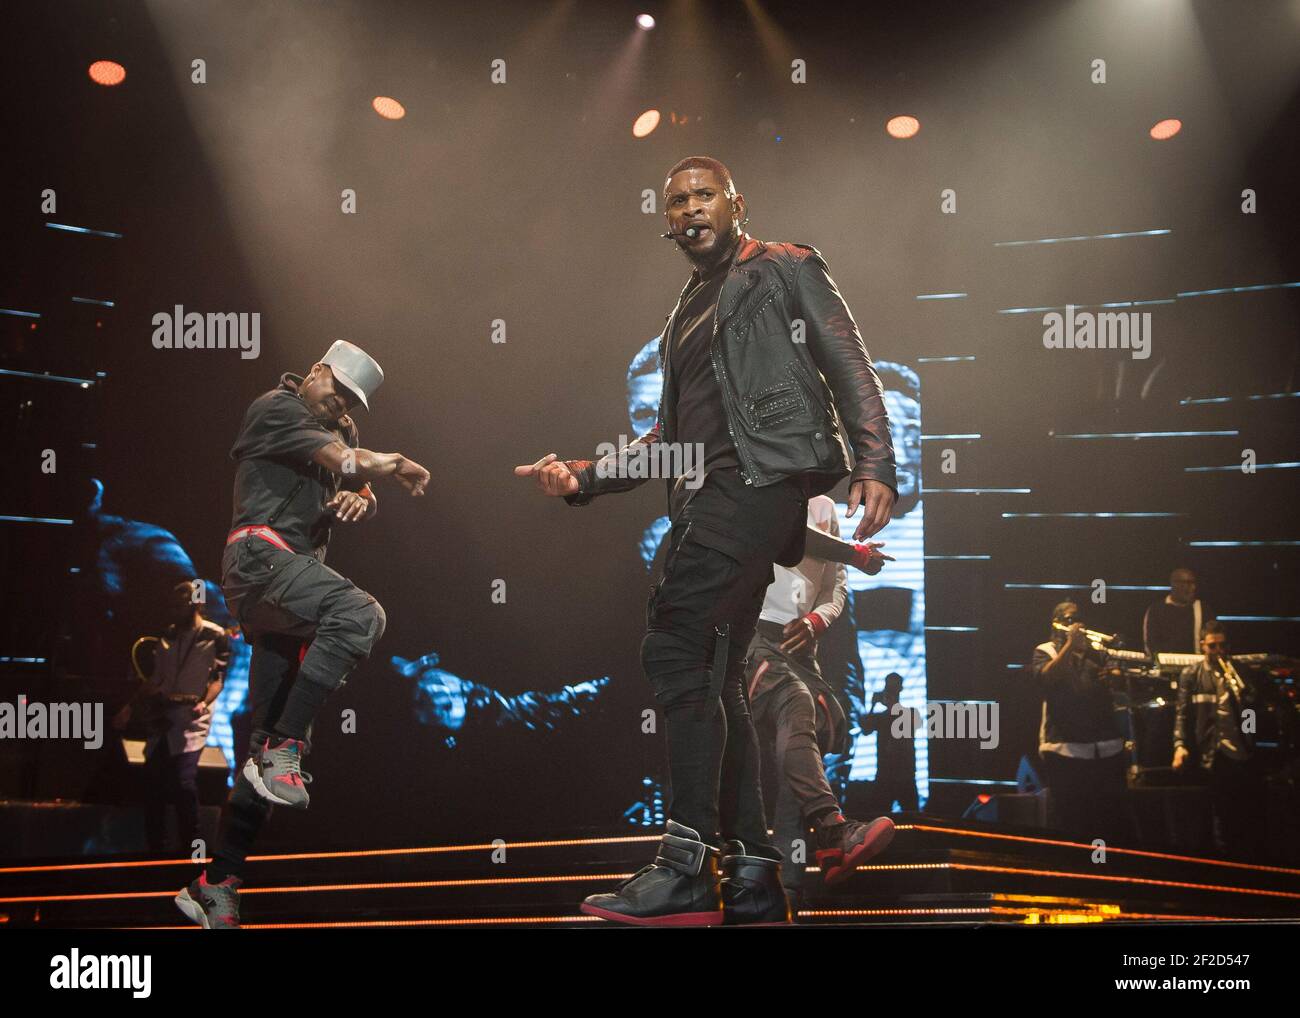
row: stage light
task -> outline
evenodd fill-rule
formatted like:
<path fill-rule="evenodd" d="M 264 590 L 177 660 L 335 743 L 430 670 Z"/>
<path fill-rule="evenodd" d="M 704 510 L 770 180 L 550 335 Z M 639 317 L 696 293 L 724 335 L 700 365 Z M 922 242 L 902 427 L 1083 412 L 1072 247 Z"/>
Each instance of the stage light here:
<path fill-rule="evenodd" d="M 647 31 L 653 29 L 656 24 L 655 19 L 651 15 L 643 13 L 637 16 L 636 21 L 637 25 L 642 29 Z"/>
<path fill-rule="evenodd" d="M 113 61 L 101 60 L 91 64 L 88 69 L 89 76 L 95 83 L 104 86 L 115 86 L 121 83 L 126 77 L 126 72 L 123 66 Z"/>
<path fill-rule="evenodd" d="M 644 138 L 651 134 L 658 127 L 660 120 L 660 112 L 656 109 L 649 109 L 641 114 L 634 123 L 632 131 L 635 138 Z"/>
<path fill-rule="evenodd" d="M 1163 120 L 1155 124 L 1150 130 L 1150 136 L 1156 140 L 1166 140 L 1178 134 L 1181 129 L 1182 125 L 1180 120 L 1171 118 Z"/>
<path fill-rule="evenodd" d="M 886 124 L 887 133 L 892 137 L 899 139 L 911 138 L 919 132 L 920 125 L 918 120 L 914 117 L 906 115 L 892 117 Z"/>
<path fill-rule="evenodd" d="M 403 118 L 406 112 L 404 106 L 393 98 L 382 96 L 376 96 L 372 103 L 375 112 L 386 119 L 395 120 Z"/>

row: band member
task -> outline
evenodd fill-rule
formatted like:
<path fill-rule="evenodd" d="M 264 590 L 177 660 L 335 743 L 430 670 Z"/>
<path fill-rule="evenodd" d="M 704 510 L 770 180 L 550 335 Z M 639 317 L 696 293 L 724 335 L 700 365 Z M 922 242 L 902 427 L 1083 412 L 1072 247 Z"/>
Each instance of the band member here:
<path fill-rule="evenodd" d="M 358 431 L 349 414 L 358 405 L 365 407 L 384 378 L 379 365 L 357 346 L 338 340 L 306 376 L 284 373 L 277 388 L 260 395 L 249 407 L 230 456 L 236 461 L 233 522 L 224 553 L 222 586 L 229 608 L 253 646 L 249 686 L 253 731 L 248 758 L 229 797 L 212 862 L 175 900 L 184 913 L 207 929 L 238 927 L 238 893 L 248 852 L 275 803 L 305 810 L 309 802 L 301 760 L 308 750 L 311 720 L 330 694 L 371 651 L 385 629 L 385 614 L 376 599 L 324 564 L 331 527 L 337 523 L 353 525 L 375 517 L 378 503 L 369 482 L 390 476 L 413 496 L 424 495 L 429 471 L 399 453 L 377 453 L 358 447 Z"/>
<path fill-rule="evenodd" d="M 1204 623 L 1215 617 L 1197 596 L 1197 578 L 1191 569 L 1179 567 L 1172 572 L 1170 578 L 1170 593 L 1161 601 L 1152 603 L 1147 609 L 1143 621 L 1143 635 L 1146 652 L 1153 657 L 1159 653 L 1197 653 Z"/>
<path fill-rule="evenodd" d="M 763 785 L 772 813 L 776 846 L 788 859 L 800 857 L 798 842 L 806 842 L 810 829 L 815 833 L 816 857 L 827 886 L 842 882 L 854 868 L 884 850 L 893 838 L 893 823 L 885 816 L 869 824 L 845 818 L 828 782 L 823 755 L 847 751 L 850 727 L 836 696 L 823 679 L 816 657 L 817 640 L 841 614 L 848 593 L 845 566 L 807 556 L 795 567 L 775 566 L 775 581 L 768 587 L 749 651 L 746 679 L 763 760 Z M 834 501 L 823 494 L 809 499 L 808 524 L 837 538 L 839 533 Z M 781 870 L 786 893 L 797 902 L 803 884 L 804 865 L 788 862 Z"/>
<path fill-rule="evenodd" d="M 1117 720 L 1113 697 L 1103 675 L 1105 655 L 1087 642 L 1075 602 L 1057 604 L 1051 620 L 1068 628 L 1064 632 L 1053 627 L 1051 639 L 1035 648 L 1032 668 L 1043 698 L 1039 745 L 1045 784 L 1049 787 L 1057 825 L 1070 834 L 1088 840 L 1100 837 L 1108 841 L 1129 842 L 1132 838 L 1132 823 L 1127 799 L 1125 742 Z"/>
<path fill-rule="evenodd" d="M 197 771 L 200 755 L 207 741 L 212 718 L 211 706 L 222 691 L 231 648 L 225 630 L 203 618 L 200 604 L 193 601 L 196 580 L 176 584 L 171 603 L 173 620 L 154 650 L 152 672 L 142 692 L 113 718 L 115 727 L 124 728 L 139 706 L 148 705 L 159 713 L 145 746 L 146 768 L 151 793 L 145 818 L 147 839 L 151 852 L 165 850 L 165 813 L 168 802 L 176 809 L 178 844 L 188 852 L 198 835 L 198 807 Z"/>
<path fill-rule="evenodd" d="M 652 591 L 641 654 L 643 667 L 664 716 L 671 785 L 670 817 L 657 858 L 614 891 L 586 899 L 583 912 L 633 924 L 684 925 L 784 921 L 789 909 L 780 882 L 780 853 L 769 840 L 760 787 L 758 751 L 744 684 L 744 658 L 775 563 L 792 566 L 803 559 L 808 496 L 823 493 L 850 472 L 849 513 L 865 508 L 856 533 L 860 541 L 887 524 L 896 495 L 893 456 L 880 383 L 854 321 L 818 251 L 804 245 L 760 242 L 743 231 L 747 207 L 727 168 L 715 159 L 693 156 L 672 167 L 663 190 L 669 234 L 694 267 L 659 344 L 664 383 L 656 426 L 625 448 L 596 461 L 559 459 L 554 452 L 514 473 L 535 479 L 543 493 L 583 506 L 599 495 L 630 490 L 644 480 L 643 471 L 620 470 L 620 465 L 664 442 L 669 450 L 704 446 L 702 484 L 671 486 L 669 543 L 661 578 Z M 852 447 L 852 459 L 839 434 L 842 420 Z"/>
<path fill-rule="evenodd" d="M 1201 767 L 1209 774 L 1217 846 L 1232 855 L 1253 859 L 1260 858 L 1265 833 L 1264 784 L 1251 724 L 1247 724 L 1242 712 L 1257 710 L 1257 691 L 1247 668 L 1237 669 L 1232 660 L 1226 628 L 1219 621 L 1209 621 L 1203 629 L 1201 641 L 1202 662 L 1183 670 L 1179 680 L 1173 764 L 1174 768 Z"/>

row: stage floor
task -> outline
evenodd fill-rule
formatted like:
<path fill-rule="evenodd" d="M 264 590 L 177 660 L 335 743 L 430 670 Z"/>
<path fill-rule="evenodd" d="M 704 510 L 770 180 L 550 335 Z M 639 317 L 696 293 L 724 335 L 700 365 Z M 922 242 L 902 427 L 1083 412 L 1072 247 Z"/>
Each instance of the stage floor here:
<path fill-rule="evenodd" d="M 1093 847 L 1018 828 L 913 815 L 895 815 L 898 833 L 890 848 L 829 894 L 815 865 L 808 867 L 797 923 L 812 926 L 1035 925 L 1300 919 L 1300 869 L 1112 847 L 1102 860 Z M 658 836 L 621 833 L 585 837 L 252 856 L 240 904 L 245 929 L 440 927 L 606 927 L 612 924 L 578 914 L 577 905 L 586 895 L 610 889 L 650 859 Z M 0 923 L 8 927 L 187 929 L 171 899 L 197 872 L 190 859 L 113 857 L 34 861 L 0 868 Z"/>

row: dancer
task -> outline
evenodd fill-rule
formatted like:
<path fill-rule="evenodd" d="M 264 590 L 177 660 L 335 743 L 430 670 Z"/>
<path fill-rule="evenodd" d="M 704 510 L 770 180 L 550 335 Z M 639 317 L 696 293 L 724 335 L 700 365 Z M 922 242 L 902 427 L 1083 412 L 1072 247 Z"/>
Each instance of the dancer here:
<path fill-rule="evenodd" d="M 855 868 L 882 852 L 894 837 L 894 825 L 888 817 L 879 817 L 868 823 L 845 817 L 828 781 L 822 756 L 847 752 L 850 738 L 848 721 L 832 689 L 825 683 L 816 656 L 818 639 L 841 615 L 848 591 L 845 566 L 809 554 L 795 567 L 775 566 L 775 580 L 768 588 L 749 651 L 746 680 L 763 762 L 763 783 L 778 848 L 789 857 L 815 831 L 816 859 L 827 887 L 846 881 Z M 841 545 L 834 501 L 820 494 L 808 502 L 808 525 Z M 795 864 L 783 867 L 783 882 L 788 896 L 797 907 L 804 883 L 804 866 Z M 874 545 L 863 546 L 874 552 L 868 565 L 876 573 L 887 559 Z M 857 555 L 854 545 L 843 544 L 843 550 Z"/>
<path fill-rule="evenodd" d="M 311 719 L 354 667 L 368 656 L 385 629 L 386 617 L 377 600 L 323 564 L 332 524 L 355 524 L 374 517 L 378 502 L 368 482 L 391 476 L 413 496 L 422 496 L 431 476 L 425 468 L 398 453 L 377 453 L 358 447 L 358 430 L 348 414 L 358 405 L 365 407 L 384 378 L 379 365 L 357 346 L 338 340 L 306 376 L 284 373 L 278 387 L 256 398 L 247 412 L 230 456 L 237 461 L 233 523 L 224 554 L 222 587 L 230 610 L 253 647 L 250 680 L 253 731 L 248 758 L 228 799 L 216 848 L 208 868 L 175 898 L 178 908 L 205 928 L 239 928 L 238 894 L 246 858 L 274 803 L 305 810 L 310 802 L 300 761 L 308 751 Z"/>

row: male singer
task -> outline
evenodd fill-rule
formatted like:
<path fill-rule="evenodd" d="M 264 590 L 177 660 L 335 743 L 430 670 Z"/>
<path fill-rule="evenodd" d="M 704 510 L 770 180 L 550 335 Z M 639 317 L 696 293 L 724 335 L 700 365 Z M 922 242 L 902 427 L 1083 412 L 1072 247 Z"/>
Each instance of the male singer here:
<path fill-rule="evenodd" d="M 656 859 L 611 893 L 590 896 L 581 911 L 629 924 L 671 926 L 788 922 L 789 910 L 780 877 L 781 854 L 770 842 L 760 788 L 758 749 L 743 680 L 745 656 L 775 564 L 794 565 L 803 558 L 808 500 L 850 475 L 849 514 L 865 509 L 855 535 L 860 540 L 886 525 L 896 496 L 894 459 L 880 383 L 857 327 L 820 254 L 810 246 L 760 242 L 743 231 L 748 209 L 726 166 L 711 157 L 689 157 L 670 169 L 663 192 L 668 235 L 694 267 L 660 340 L 664 384 L 656 426 L 628 446 L 597 461 L 561 461 L 553 453 L 514 472 L 535 479 L 543 493 L 583 506 L 601 494 L 631 490 L 645 479 L 620 465 L 661 442 L 671 451 L 704 446 L 702 484 L 671 486 L 669 543 L 661 578 L 650 601 L 641 655 L 643 668 L 664 715 L 671 785 L 670 817 Z M 841 422 L 853 451 L 843 445 Z"/>

